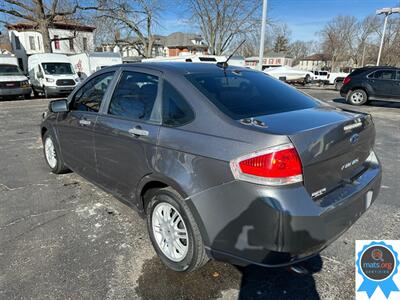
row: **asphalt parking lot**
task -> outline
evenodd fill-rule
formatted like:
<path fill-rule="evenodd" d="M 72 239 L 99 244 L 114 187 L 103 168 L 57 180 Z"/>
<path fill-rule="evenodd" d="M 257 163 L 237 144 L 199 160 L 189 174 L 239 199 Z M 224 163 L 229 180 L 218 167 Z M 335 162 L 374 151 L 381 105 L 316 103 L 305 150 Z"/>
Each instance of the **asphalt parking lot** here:
<path fill-rule="evenodd" d="M 134 211 L 75 174 L 55 175 L 50 173 L 44 161 L 38 125 L 49 100 L 38 99 L 0 102 L 0 299 L 211 299 L 354 299 L 354 244 L 356 239 L 400 239 L 400 190 L 399 186 L 400 166 L 400 104 L 377 102 L 358 108 L 348 106 L 335 90 L 304 89 L 303 91 L 336 106 L 369 112 L 373 115 L 377 130 L 376 151 L 382 161 L 384 173 L 381 192 L 376 202 L 351 229 L 318 256 L 305 263 L 310 271 L 310 275 L 298 275 L 285 269 L 268 269 L 257 267 L 240 268 L 224 263 L 210 262 L 198 272 L 189 274 L 177 274 L 164 267 L 151 247 L 144 220 Z"/>

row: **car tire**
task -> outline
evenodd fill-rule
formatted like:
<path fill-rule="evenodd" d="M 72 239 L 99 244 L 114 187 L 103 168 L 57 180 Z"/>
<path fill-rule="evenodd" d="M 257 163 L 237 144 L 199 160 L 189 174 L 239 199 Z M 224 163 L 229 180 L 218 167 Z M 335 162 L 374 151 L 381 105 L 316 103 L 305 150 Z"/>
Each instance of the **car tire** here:
<path fill-rule="evenodd" d="M 311 82 L 311 78 L 309 74 L 306 74 L 306 75 L 303 81 L 303 85 L 309 84 Z"/>
<path fill-rule="evenodd" d="M 63 160 L 60 154 L 60 152 L 57 146 L 57 144 L 53 135 L 50 131 L 47 131 L 43 136 L 42 140 L 43 142 L 43 148 L 45 160 L 47 164 L 51 170 L 51 172 L 55 174 L 60 174 L 65 173 L 69 170 L 68 169 L 65 165 Z"/>
<path fill-rule="evenodd" d="M 364 104 L 368 101 L 368 96 L 366 92 L 364 90 L 360 89 L 356 89 L 349 92 L 346 99 L 349 104 L 353 105 L 360 106 Z"/>
<path fill-rule="evenodd" d="M 170 187 L 160 189 L 152 190 L 145 195 L 145 199 L 148 203 L 146 208 L 148 233 L 153 246 L 156 252 L 164 264 L 172 270 L 180 272 L 191 272 L 203 266 L 209 259 L 206 255 L 201 235 L 193 216 L 184 200 L 177 191 Z"/>
<path fill-rule="evenodd" d="M 35 98 L 38 98 L 39 96 L 39 92 L 35 89 L 33 87 L 33 93 Z"/>
<path fill-rule="evenodd" d="M 45 87 L 43 87 L 43 93 L 45 98 L 48 99 L 49 97 L 48 91 L 47 91 Z"/>

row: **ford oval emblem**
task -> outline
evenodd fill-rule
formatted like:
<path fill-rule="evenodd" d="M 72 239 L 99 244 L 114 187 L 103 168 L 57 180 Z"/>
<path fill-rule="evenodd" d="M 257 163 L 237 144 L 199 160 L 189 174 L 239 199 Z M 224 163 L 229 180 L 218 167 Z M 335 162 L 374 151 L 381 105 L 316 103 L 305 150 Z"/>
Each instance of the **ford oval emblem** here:
<path fill-rule="evenodd" d="M 359 134 L 353 134 L 350 138 L 350 142 L 353 144 L 357 143 L 359 139 Z"/>

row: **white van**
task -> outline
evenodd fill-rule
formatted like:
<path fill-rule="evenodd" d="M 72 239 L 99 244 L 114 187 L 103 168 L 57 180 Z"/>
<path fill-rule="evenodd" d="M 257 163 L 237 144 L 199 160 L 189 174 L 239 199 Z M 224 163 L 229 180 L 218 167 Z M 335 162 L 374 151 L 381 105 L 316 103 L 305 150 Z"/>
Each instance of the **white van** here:
<path fill-rule="evenodd" d="M 70 59 L 77 73 L 82 80 L 86 78 L 95 72 L 105 67 L 114 65 L 118 64 L 122 64 L 122 59 L 120 53 L 108 52 L 93 52 L 91 53 L 82 53 L 69 56 Z"/>
<path fill-rule="evenodd" d="M 31 94 L 31 88 L 28 79 L 19 68 L 17 59 L 14 55 L 4 54 L 0 54 L 0 98 L 11 97 L 20 97 L 29 98 Z"/>
<path fill-rule="evenodd" d="M 218 62 L 222 62 L 226 61 L 227 57 L 223 56 L 207 55 L 202 55 L 192 54 L 180 53 L 182 54 L 178 56 L 164 57 L 159 57 L 144 59 L 142 59 L 142 62 L 186 62 L 207 63 L 211 63 L 215 64 Z"/>
<path fill-rule="evenodd" d="M 28 69 L 33 91 L 36 97 L 40 93 L 44 94 L 46 98 L 53 95 L 66 94 L 70 93 L 80 81 L 80 80 L 73 67 L 70 60 L 66 55 L 49 53 L 43 54 L 35 54 L 28 57 Z"/>

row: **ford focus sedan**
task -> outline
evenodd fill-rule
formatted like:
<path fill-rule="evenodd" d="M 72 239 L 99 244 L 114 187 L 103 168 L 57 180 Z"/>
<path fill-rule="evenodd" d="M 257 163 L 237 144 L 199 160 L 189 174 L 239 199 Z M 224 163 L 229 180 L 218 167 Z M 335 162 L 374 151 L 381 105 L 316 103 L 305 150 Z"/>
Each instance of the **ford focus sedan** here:
<path fill-rule="evenodd" d="M 66 99 L 51 102 L 42 122 L 41 131 L 46 161 L 52 172 L 56 174 L 72 170 L 135 209 L 146 218 L 150 238 L 156 252 L 166 265 L 176 271 L 192 271 L 203 265 L 211 258 L 240 265 L 256 264 L 268 267 L 292 265 L 316 255 L 346 231 L 370 206 L 378 195 L 381 179 L 381 166 L 374 152 L 375 129 L 371 115 L 346 111 L 328 106 L 261 72 L 235 67 L 190 63 L 143 63 L 108 67 L 92 75 Z"/>

